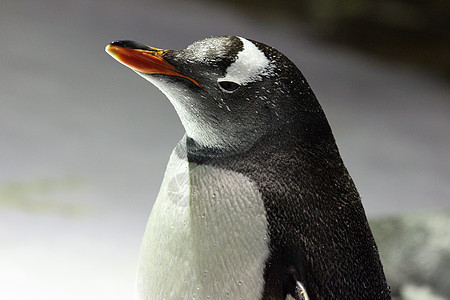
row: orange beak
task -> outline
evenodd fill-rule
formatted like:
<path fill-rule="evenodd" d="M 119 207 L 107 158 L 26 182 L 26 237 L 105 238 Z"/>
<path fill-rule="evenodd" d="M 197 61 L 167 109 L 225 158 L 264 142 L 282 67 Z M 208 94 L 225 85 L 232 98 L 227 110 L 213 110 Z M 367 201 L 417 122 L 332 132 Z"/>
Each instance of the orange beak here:
<path fill-rule="evenodd" d="M 176 76 L 188 79 L 189 80 L 199 87 L 201 87 L 198 82 L 194 79 L 181 73 L 172 65 L 167 62 L 162 56 L 167 50 L 160 49 L 146 46 L 149 50 L 131 48 L 129 47 L 124 47 L 124 43 L 120 42 L 114 42 L 106 45 L 105 51 L 118 61 L 130 68 L 136 71 L 147 74 L 162 74 L 172 76 Z"/>

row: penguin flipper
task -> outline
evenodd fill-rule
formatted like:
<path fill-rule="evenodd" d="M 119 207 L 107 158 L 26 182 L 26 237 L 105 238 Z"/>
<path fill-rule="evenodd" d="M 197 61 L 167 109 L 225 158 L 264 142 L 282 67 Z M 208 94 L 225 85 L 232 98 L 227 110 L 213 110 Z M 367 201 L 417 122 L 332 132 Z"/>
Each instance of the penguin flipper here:
<path fill-rule="evenodd" d="M 294 295 L 288 294 L 286 298 L 286 300 L 309 300 L 306 290 L 302 283 L 300 281 L 296 281 Z"/>

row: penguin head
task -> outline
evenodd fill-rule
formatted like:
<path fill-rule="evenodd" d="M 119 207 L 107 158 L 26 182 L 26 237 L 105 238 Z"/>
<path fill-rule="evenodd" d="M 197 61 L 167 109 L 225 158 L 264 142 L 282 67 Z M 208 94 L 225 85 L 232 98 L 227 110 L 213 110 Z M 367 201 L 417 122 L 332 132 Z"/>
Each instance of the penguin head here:
<path fill-rule="evenodd" d="M 201 147 L 209 149 L 243 151 L 253 145 L 258 139 L 279 129 L 294 130 L 294 124 L 316 118 L 311 116 L 322 115 L 322 111 L 309 86 L 301 73 L 293 63 L 276 49 L 255 41 L 233 36 L 221 36 L 208 38 L 195 42 L 183 50 L 162 50 L 131 41 L 117 41 L 108 45 L 105 50 L 119 61 L 132 69 L 159 88 L 169 99 L 177 111 L 188 137 Z"/>

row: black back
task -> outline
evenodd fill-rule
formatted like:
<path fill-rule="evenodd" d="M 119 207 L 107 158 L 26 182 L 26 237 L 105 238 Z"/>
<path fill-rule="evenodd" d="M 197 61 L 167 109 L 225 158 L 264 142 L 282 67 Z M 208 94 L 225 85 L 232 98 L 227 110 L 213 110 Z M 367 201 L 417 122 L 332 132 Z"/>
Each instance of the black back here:
<path fill-rule="evenodd" d="M 390 293 L 385 278 L 376 245 L 373 238 L 356 188 L 343 163 L 328 124 L 322 111 L 310 113 L 303 111 L 296 124 L 290 123 L 277 129 L 262 138 L 247 152 L 229 156 L 206 149 L 198 148 L 194 141 L 188 139 L 187 147 L 189 161 L 231 170 L 245 174 L 256 182 L 262 194 L 267 212 L 270 240 L 270 256 L 266 264 L 264 276 L 265 284 L 263 299 L 285 299 L 287 294 L 292 293 L 295 287 L 295 280 L 300 280 L 305 286 L 310 299 L 390 299 Z M 304 130 L 307 123 L 309 130 Z"/>

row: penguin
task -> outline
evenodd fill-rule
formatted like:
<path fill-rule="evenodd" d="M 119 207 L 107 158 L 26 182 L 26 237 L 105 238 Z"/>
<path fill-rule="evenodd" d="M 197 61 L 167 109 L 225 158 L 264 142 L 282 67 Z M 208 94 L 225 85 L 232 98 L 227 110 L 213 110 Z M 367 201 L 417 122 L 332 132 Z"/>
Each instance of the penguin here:
<path fill-rule="evenodd" d="M 142 243 L 137 278 L 137 299 L 390 299 L 390 293 L 376 246 L 357 190 L 342 160 L 326 117 L 307 81 L 295 64 L 277 50 L 260 42 L 236 36 L 209 37 L 196 42 L 182 50 L 164 50 L 127 40 L 107 44 L 106 51 L 113 57 L 152 83 L 164 93 L 174 107 L 186 132 L 171 154 L 160 190 L 150 215 Z"/>

